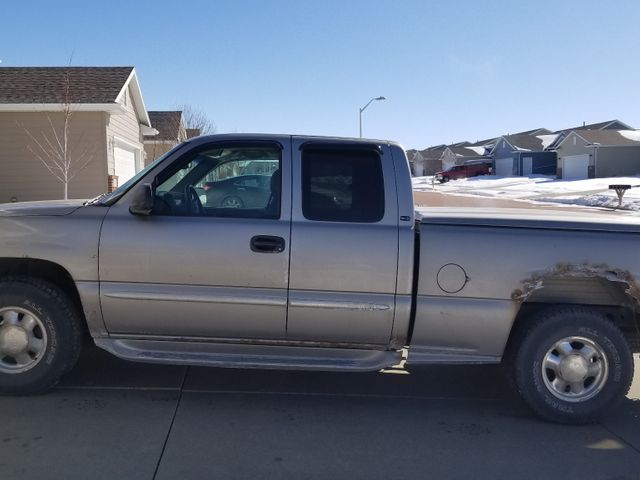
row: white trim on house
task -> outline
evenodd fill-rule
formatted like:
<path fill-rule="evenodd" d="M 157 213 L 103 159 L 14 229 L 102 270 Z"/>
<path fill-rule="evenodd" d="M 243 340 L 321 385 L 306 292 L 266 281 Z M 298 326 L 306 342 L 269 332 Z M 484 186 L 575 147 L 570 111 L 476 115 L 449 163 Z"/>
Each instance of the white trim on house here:
<path fill-rule="evenodd" d="M 154 136 L 159 134 L 159 131 L 156 129 L 143 124 L 140 125 L 141 129 L 141 134 L 144 136 Z"/>
<path fill-rule="evenodd" d="M 589 145 L 590 143 L 580 135 L 579 135 L 578 131 L 572 131 L 564 137 L 558 144 L 554 146 L 554 150 L 558 149 L 559 148 L 573 135 L 580 138 L 585 144 Z"/>
<path fill-rule="evenodd" d="M 135 109 L 137 113 L 139 122 L 144 125 L 151 126 L 150 120 L 142 95 L 140 86 L 137 77 L 135 66 L 115 99 L 116 102 L 120 102 L 121 98 L 125 93 L 130 83 L 132 84 L 132 95 Z"/>

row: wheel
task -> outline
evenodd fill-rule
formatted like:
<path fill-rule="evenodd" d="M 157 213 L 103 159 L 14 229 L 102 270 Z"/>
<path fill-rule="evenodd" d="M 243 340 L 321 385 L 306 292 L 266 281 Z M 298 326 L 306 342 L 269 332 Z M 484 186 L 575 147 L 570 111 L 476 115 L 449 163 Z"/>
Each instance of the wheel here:
<path fill-rule="evenodd" d="M 220 202 L 219 207 L 228 208 L 241 208 L 245 207 L 243 202 L 239 197 L 235 196 L 227 196 Z"/>
<path fill-rule="evenodd" d="M 441 183 L 444 183 L 449 182 L 450 178 L 448 177 L 443 177 Z"/>
<path fill-rule="evenodd" d="M 603 315 L 596 311 L 585 307 L 567 307 L 550 308 L 534 316 L 515 334 L 505 358 L 511 371 L 513 383 L 522 398 L 538 416 L 554 422 L 572 424 L 582 424 L 596 421 L 606 409 L 622 399 L 629 390 L 633 376 L 633 358 L 628 345 L 619 329 Z"/>
<path fill-rule="evenodd" d="M 0 280 L 0 393 L 9 394 L 29 394 L 42 392 L 54 386 L 64 374 L 71 370 L 77 361 L 82 347 L 82 331 L 80 318 L 75 308 L 63 292 L 53 285 L 41 280 L 25 277 L 18 277 Z"/>

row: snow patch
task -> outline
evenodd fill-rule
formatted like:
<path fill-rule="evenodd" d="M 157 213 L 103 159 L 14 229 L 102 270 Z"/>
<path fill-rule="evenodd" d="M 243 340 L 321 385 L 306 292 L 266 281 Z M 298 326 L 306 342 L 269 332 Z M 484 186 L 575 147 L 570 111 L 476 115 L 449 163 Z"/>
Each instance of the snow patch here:
<path fill-rule="evenodd" d="M 485 148 L 482 146 L 468 146 L 464 148 L 466 148 L 471 150 L 477 154 L 480 155 L 484 155 L 485 153 Z"/>
<path fill-rule="evenodd" d="M 640 130 L 621 130 L 617 132 L 624 137 L 630 140 L 640 142 Z"/>
<path fill-rule="evenodd" d="M 542 145 L 543 149 L 547 148 L 558 138 L 558 134 L 548 134 L 544 135 L 537 135 L 536 137 L 540 139 L 542 141 Z"/>
<path fill-rule="evenodd" d="M 526 177 L 504 177 L 492 175 L 455 180 L 442 184 L 433 181 L 433 177 L 418 177 L 413 179 L 413 191 L 436 191 L 449 194 L 490 198 L 505 198 L 515 200 L 522 200 L 538 203 L 556 204 L 591 207 L 617 208 L 618 200 L 616 193 L 608 188 L 610 184 L 627 184 L 638 187 L 625 191 L 621 208 L 633 212 L 640 212 L 640 177 L 624 177 L 602 178 L 579 180 L 559 180 L 552 176 L 534 175 Z"/>

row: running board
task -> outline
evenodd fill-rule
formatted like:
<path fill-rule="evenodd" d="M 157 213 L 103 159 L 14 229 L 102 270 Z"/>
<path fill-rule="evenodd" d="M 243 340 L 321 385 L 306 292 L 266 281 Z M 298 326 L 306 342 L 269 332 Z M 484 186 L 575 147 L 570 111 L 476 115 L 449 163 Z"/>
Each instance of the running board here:
<path fill-rule="evenodd" d="M 97 346 L 122 359 L 138 362 L 233 368 L 280 369 L 287 370 L 352 371 L 376 371 L 398 364 L 402 357 L 402 352 L 394 351 L 288 346 L 233 344 L 220 344 L 201 342 L 186 342 L 98 338 L 94 340 Z"/>

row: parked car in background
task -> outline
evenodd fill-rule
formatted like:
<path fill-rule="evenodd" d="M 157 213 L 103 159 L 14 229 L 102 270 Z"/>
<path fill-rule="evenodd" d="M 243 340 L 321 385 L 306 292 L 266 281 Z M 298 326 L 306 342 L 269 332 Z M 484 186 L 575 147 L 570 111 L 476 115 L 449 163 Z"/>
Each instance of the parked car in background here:
<path fill-rule="evenodd" d="M 241 175 L 213 182 L 203 182 L 202 187 L 205 194 L 205 205 L 209 206 L 225 208 L 264 208 L 269 200 L 271 193 L 270 183 L 271 179 L 271 175 Z"/>
<path fill-rule="evenodd" d="M 436 172 L 435 179 L 441 183 L 444 183 L 454 179 L 473 177 L 483 175 L 487 175 L 491 173 L 491 170 L 489 165 L 485 163 L 472 163 L 474 164 L 456 165 L 444 171 Z"/>

